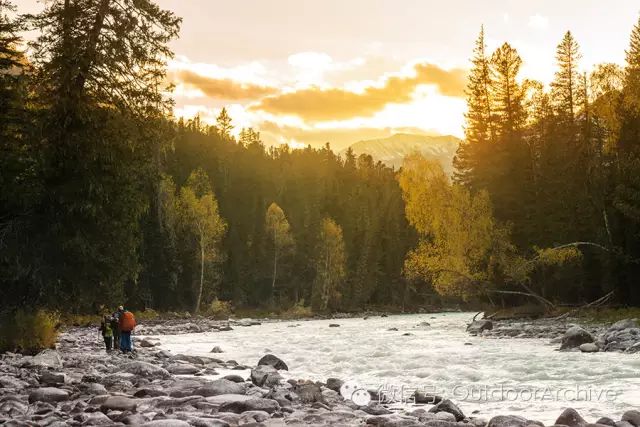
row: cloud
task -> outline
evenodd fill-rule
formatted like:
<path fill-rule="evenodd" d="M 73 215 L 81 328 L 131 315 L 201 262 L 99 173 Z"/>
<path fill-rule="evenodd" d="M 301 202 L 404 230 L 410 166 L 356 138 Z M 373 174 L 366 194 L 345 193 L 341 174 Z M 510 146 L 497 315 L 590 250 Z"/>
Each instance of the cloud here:
<path fill-rule="evenodd" d="M 310 121 L 341 120 L 356 117 L 363 117 L 370 116 L 381 110 L 388 104 L 411 102 L 414 91 L 421 85 L 435 85 L 443 96 L 460 97 L 464 96 L 466 72 L 461 69 L 446 70 L 432 64 L 423 63 L 414 65 L 414 74 L 407 76 L 394 75 L 385 79 L 381 85 L 365 87 L 361 92 L 350 91 L 342 88 L 320 88 L 315 86 L 265 97 L 249 108 L 256 110 L 260 110 L 275 114 L 291 114 Z"/>
<path fill-rule="evenodd" d="M 543 30 L 548 28 L 549 24 L 549 18 L 545 16 L 543 16 L 539 14 L 536 14 L 529 17 L 529 19 L 528 26 L 535 29 L 539 30 Z"/>
<path fill-rule="evenodd" d="M 198 89 L 208 97 L 215 99 L 222 99 L 231 101 L 248 100 L 256 100 L 277 92 L 277 88 L 251 83 L 246 83 L 235 81 L 229 78 L 219 78 L 202 75 L 189 70 L 180 70 L 175 72 L 172 79 L 174 84 L 182 84 L 190 88 Z"/>

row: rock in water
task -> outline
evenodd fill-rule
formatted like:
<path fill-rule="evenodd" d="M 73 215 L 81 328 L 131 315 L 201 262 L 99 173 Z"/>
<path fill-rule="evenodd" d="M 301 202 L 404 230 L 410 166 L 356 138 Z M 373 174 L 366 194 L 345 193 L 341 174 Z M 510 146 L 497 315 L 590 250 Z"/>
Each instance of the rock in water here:
<path fill-rule="evenodd" d="M 612 426 L 610 427 L 616 427 L 616 422 L 610 418 L 606 417 L 602 417 L 596 421 L 596 424 Z"/>
<path fill-rule="evenodd" d="M 583 344 L 595 342 L 592 335 L 584 329 L 578 326 L 573 326 L 566 331 L 562 339 L 561 350 L 574 348 L 578 347 Z"/>
<path fill-rule="evenodd" d="M 465 417 L 462 411 L 449 399 L 445 399 L 433 407 L 429 411 L 430 413 L 434 413 L 445 412 L 453 415 L 456 421 L 462 421 Z"/>
<path fill-rule="evenodd" d="M 334 391 L 339 392 L 340 392 L 340 389 L 344 383 L 345 382 L 340 379 L 336 378 L 328 378 L 326 382 L 326 387 Z"/>
<path fill-rule="evenodd" d="M 475 335 L 481 333 L 486 330 L 492 330 L 493 328 L 493 323 L 491 320 L 483 319 L 485 320 L 481 320 L 473 321 L 467 328 L 467 332 L 468 332 Z"/>
<path fill-rule="evenodd" d="M 569 427 L 584 427 L 587 423 L 580 415 L 577 411 L 571 408 L 568 408 L 562 412 L 562 413 L 558 418 L 555 423 L 557 425 L 565 425 Z"/>
<path fill-rule="evenodd" d="M 640 427 L 640 411 L 635 410 L 632 410 L 625 412 L 622 417 L 622 421 L 626 421 L 635 426 L 636 427 Z"/>
<path fill-rule="evenodd" d="M 33 390 L 29 395 L 29 403 L 39 402 L 56 403 L 56 402 L 65 401 L 69 399 L 69 393 L 65 390 L 60 389 L 52 387 L 46 387 Z"/>
<path fill-rule="evenodd" d="M 276 356 L 272 354 L 267 354 L 261 358 L 258 362 L 258 366 L 264 365 L 268 365 L 273 367 L 277 370 L 288 370 L 288 367 L 286 363 Z"/>
<path fill-rule="evenodd" d="M 223 351 L 220 346 L 214 346 L 210 352 L 213 353 L 223 353 Z"/>
<path fill-rule="evenodd" d="M 579 348 L 581 352 L 590 353 L 598 352 L 599 350 L 598 346 L 594 343 L 586 343 L 581 345 L 580 344 Z"/>

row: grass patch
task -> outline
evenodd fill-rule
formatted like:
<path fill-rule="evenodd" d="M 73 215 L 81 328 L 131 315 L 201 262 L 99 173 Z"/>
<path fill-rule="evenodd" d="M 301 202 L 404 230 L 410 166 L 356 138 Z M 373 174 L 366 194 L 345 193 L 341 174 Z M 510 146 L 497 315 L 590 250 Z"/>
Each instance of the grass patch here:
<path fill-rule="evenodd" d="M 209 317 L 220 320 L 227 320 L 231 315 L 233 311 L 232 309 L 232 305 L 230 301 L 223 301 L 215 298 L 202 314 Z"/>
<path fill-rule="evenodd" d="M 313 316 L 313 312 L 310 306 L 305 306 L 304 298 L 298 302 L 288 309 L 280 313 L 278 317 L 282 319 L 290 320 L 291 319 L 296 319 L 309 318 Z"/>
<path fill-rule="evenodd" d="M 134 312 L 134 315 L 137 321 L 147 321 L 156 320 L 161 317 L 159 313 L 151 308 L 148 308 L 143 311 Z"/>
<path fill-rule="evenodd" d="M 625 319 L 634 319 L 632 318 L 640 319 L 640 308 L 634 307 L 636 308 L 590 308 L 581 310 L 576 313 L 575 316 L 585 321 L 597 323 L 606 323 L 604 324 L 613 323 Z"/>
<path fill-rule="evenodd" d="M 56 314 L 40 310 L 33 312 L 27 312 L 23 310 L 18 310 L 16 312 L 4 315 L 0 320 L 0 352 L 9 351 L 17 352 L 25 354 L 35 354 L 45 349 L 55 348 L 58 335 L 59 318 Z"/>

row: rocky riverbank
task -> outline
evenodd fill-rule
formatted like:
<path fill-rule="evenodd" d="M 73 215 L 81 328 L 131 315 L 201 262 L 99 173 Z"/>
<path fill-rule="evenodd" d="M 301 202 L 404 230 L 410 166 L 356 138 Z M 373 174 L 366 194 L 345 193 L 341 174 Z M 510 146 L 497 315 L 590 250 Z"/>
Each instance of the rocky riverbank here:
<path fill-rule="evenodd" d="M 564 320 L 560 321 L 551 319 L 504 321 L 493 321 L 484 319 L 472 322 L 467 329 L 469 333 L 490 338 L 528 338 L 549 339 L 551 344 L 558 344 L 560 350 L 579 350 L 583 352 L 593 353 L 602 351 L 607 352 L 613 352 L 636 353 L 640 352 L 640 326 L 636 319 L 627 319 L 621 320 L 609 326 L 588 324 L 578 324 L 575 319 Z"/>
<path fill-rule="evenodd" d="M 338 378 L 328 378 L 322 382 L 283 379 L 282 371 L 288 369 L 287 363 L 272 355 L 266 355 L 253 366 L 244 366 L 223 357 L 222 349 L 212 349 L 211 357 L 198 357 L 159 350 L 154 339 L 136 339 L 137 351 L 133 357 L 104 352 L 96 329 L 76 328 L 62 333 L 56 350 L 49 350 L 33 357 L 5 353 L 0 360 L 0 424 L 15 426 L 146 425 L 153 426 L 295 426 L 300 425 L 473 427 L 532 427 L 544 424 L 513 415 L 483 419 L 464 412 L 464 406 L 436 396 L 415 395 L 406 405 L 390 405 L 380 401 L 377 390 L 368 390 L 367 405 L 359 405 L 343 397 L 346 385 Z M 192 322 L 160 321 L 140 325 L 138 334 L 157 335 L 217 330 L 224 331 L 253 326 L 259 323 L 248 319 L 229 322 L 195 318 Z M 617 421 L 607 418 L 586 421 L 570 408 L 561 414 L 555 424 L 573 427 L 599 426 L 640 427 L 640 412 L 630 409 Z M 617 325 L 617 329 L 603 328 L 593 340 L 612 343 L 611 337 L 632 335 L 631 323 Z M 495 337 L 504 336 L 498 331 L 517 329 L 517 324 L 495 323 L 477 333 Z M 539 326 L 562 338 L 571 328 L 571 323 L 560 325 Z M 532 325 L 527 328 L 520 329 L 549 337 Z"/>

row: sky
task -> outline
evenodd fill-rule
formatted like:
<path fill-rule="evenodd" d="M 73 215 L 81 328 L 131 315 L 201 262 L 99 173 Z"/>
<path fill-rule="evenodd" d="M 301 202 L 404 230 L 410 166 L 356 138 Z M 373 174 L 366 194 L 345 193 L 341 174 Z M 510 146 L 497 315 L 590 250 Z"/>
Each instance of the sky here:
<path fill-rule="evenodd" d="M 212 123 L 222 107 L 226 106 L 238 133 L 241 127 L 255 127 L 267 144 L 287 143 L 294 147 L 331 143 L 334 148 L 341 149 L 358 140 L 385 137 L 394 133 L 449 134 L 462 137 L 465 111 L 464 88 L 473 48 L 481 25 L 485 27 L 487 48 L 492 51 L 507 40 L 518 50 L 524 62 L 520 76 L 539 80 L 546 84 L 552 80 L 555 67 L 555 48 L 566 31 L 571 30 L 581 46 L 581 70 L 588 71 L 596 64 L 606 62 L 624 63 L 624 54 L 632 27 L 638 21 L 640 3 L 633 0 L 438 0 L 156 0 L 161 7 L 172 10 L 183 19 L 180 38 L 171 43 L 176 55 L 168 64 L 168 78 L 174 85 L 175 115 L 189 118 L 199 114 L 204 121 Z M 22 12 L 33 12 L 42 7 L 37 0 L 14 0 Z"/>

